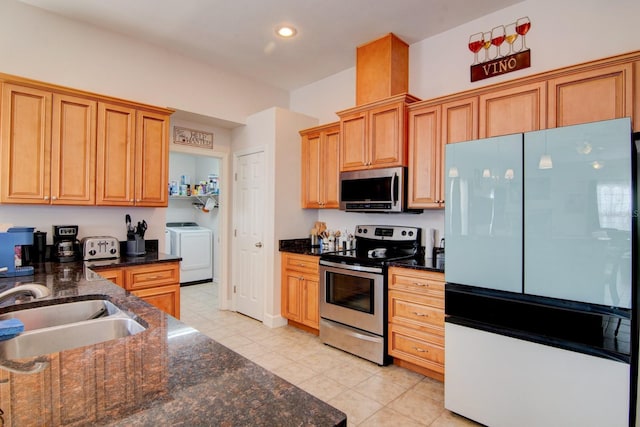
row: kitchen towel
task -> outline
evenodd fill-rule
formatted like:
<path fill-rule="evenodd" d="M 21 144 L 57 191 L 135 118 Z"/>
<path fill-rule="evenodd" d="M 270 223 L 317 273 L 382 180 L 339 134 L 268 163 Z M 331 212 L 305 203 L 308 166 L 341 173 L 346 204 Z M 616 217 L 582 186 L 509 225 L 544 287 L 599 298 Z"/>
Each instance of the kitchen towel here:
<path fill-rule="evenodd" d="M 6 340 L 14 337 L 18 335 L 24 331 L 24 325 L 22 321 L 18 319 L 14 318 L 0 321 L 0 340 Z"/>

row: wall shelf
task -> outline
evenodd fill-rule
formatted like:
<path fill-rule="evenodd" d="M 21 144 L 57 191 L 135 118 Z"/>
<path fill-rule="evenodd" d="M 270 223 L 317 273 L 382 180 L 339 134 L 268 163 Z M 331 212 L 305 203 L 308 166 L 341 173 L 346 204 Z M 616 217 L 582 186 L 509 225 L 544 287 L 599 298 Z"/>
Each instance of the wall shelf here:
<path fill-rule="evenodd" d="M 184 195 L 173 195 L 169 196 L 169 200 L 186 200 L 190 201 L 197 200 L 200 204 L 205 205 L 208 199 L 213 199 L 215 203 L 214 209 L 219 207 L 219 194 L 209 193 L 211 194 L 201 194 L 188 196 Z"/>

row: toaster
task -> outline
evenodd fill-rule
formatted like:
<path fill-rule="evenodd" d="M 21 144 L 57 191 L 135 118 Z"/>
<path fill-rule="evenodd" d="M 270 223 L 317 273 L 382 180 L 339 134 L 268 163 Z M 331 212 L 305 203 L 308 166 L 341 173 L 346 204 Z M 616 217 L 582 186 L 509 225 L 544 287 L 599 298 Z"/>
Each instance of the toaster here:
<path fill-rule="evenodd" d="M 98 236 L 94 237 L 86 237 L 82 239 L 83 260 L 89 260 L 115 258 L 120 258 L 120 244 L 117 238 L 108 236 Z"/>

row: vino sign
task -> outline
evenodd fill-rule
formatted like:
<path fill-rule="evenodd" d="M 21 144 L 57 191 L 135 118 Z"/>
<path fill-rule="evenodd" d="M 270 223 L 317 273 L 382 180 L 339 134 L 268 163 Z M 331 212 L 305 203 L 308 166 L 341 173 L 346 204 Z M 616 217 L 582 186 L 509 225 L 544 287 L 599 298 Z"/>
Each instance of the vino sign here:
<path fill-rule="evenodd" d="M 476 65 L 472 65 L 470 69 L 471 75 L 471 82 L 473 82 L 500 75 L 514 71 L 530 67 L 530 50 L 526 50 L 526 51 L 507 56 Z"/>
<path fill-rule="evenodd" d="M 531 23 L 528 17 L 522 17 L 512 23 L 495 27 L 489 32 L 481 32 L 473 34 L 469 37 L 468 48 L 474 55 L 474 61 L 470 68 L 472 82 L 530 67 L 530 51 L 526 44 L 525 36 L 531 28 Z M 478 54 L 484 49 L 484 54 L 481 60 Z M 505 51 L 508 44 L 508 51 Z M 520 39 L 520 43 L 515 42 Z"/>

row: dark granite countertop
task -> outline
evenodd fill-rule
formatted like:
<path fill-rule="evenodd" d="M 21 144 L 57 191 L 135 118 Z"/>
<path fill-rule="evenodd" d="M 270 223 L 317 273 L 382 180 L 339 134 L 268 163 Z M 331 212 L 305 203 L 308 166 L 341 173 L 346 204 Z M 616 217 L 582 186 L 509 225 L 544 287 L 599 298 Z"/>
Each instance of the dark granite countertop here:
<path fill-rule="evenodd" d="M 320 256 L 323 250 L 319 247 L 312 247 L 308 238 L 304 239 L 295 239 L 279 240 L 279 251 L 307 255 L 313 255 Z M 390 262 L 388 266 L 394 266 L 429 271 L 444 273 L 444 269 L 433 268 L 432 258 L 423 258 L 418 260 L 414 259 Z"/>
<path fill-rule="evenodd" d="M 170 425 L 261 426 L 346 426 L 345 414 L 266 370 L 108 281 L 89 273 L 88 264 L 77 262 L 59 264 L 47 262 L 38 265 L 33 276 L 0 279 L 0 292 L 21 283 L 35 282 L 46 285 L 52 292 L 51 296 L 41 300 L 21 303 L 20 308 L 51 304 L 51 300 L 68 301 L 97 298 L 109 300 L 147 326 L 146 330 L 132 336 L 35 358 L 0 362 L 0 408 L 3 412 L 2 418 L 7 425 L 126 425 L 147 426 Z M 33 366 L 39 361 L 45 369 L 30 374 L 19 372 Z M 176 259 L 158 254 L 150 262 L 168 262 Z M 137 264 L 143 260 L 124 260 L 112 265 L 123 266 Z M 0 308 L 0 313 L 15 310 L 16 304 Z M 12 371 L 5 369 L 10 363 Z"/>
<path fill-rule="evenodd" d="M 101 268 L 106 268 L 123 267 L 158 263 L 179 261 L 183 258 L 173 255 L 156 252 L 148 252 L 142 256 L 129 257 L 125 256 L 115 259 L 105 259 L 88 261 L 84 262 L 84 265 L 97 271 Z"/>

